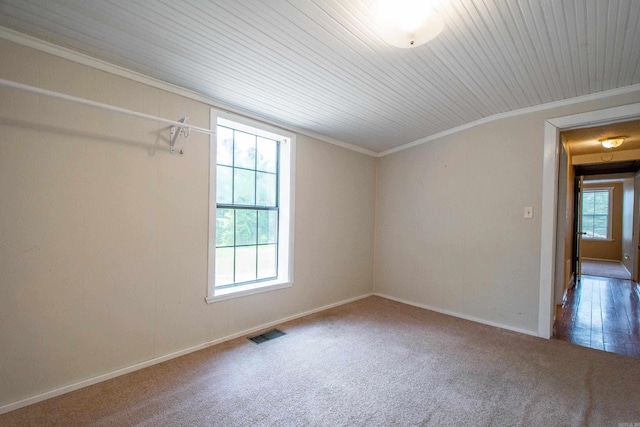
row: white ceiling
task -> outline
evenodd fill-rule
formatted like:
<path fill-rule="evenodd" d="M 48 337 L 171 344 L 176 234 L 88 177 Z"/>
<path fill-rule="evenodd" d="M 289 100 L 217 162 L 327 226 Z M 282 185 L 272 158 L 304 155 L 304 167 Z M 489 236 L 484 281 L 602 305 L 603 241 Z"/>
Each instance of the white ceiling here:
<path fill-rule="evenodd" d="M 0 25 L 87 54 L 200 93 L 222 104 L 266 120 L 380 152 L 495 114 L 640 83 L 640 0 L 436 0 L 446 23 L 443 32 L 429 44 L 408 50 L 389 47 L 375 35 L 372 0 L 0 0 Z"/>

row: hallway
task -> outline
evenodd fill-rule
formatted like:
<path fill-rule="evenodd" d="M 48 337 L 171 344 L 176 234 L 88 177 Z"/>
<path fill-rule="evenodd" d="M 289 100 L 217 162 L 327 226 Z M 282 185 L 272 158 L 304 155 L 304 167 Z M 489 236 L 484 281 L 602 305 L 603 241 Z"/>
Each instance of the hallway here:
<path fill-rule="evenodd" d="M 640 285 L 630 280 L 625 280 L 583 275 L 580 283 L 568 293 L 566 301 L 561 310 L 557 315 L 555 338 L 583 346 L 634 357 L 640 358 Z"/>

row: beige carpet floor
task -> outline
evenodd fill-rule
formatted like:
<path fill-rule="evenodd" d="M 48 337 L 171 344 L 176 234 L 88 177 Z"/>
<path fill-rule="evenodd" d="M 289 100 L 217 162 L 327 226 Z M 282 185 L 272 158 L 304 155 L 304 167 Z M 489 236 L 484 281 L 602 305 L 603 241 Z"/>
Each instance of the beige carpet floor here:
<path fill-rule="evenodd" d="M 640 360 L 572 345 L 562 341 L 542 339 L 470 322 L 376 297 L 372 297 L 280 325 L 288 335 L 257 345 L 245 339 L 238 339 L 24 408 L 0 416 L 0 426 L 84 425 L 101 426 L 515 426 L 617 426 L 621 423 L 640 423 Z"/>
<path fill-rule="evenodd" d="M 598 260 L 592 259 L 591 260 L 583 259 L 581 263 L 581 274 L 585 275 L 620 279 L 631 280 L 631 275 L 630 273 L 621 262 L 617 261 Z"/>

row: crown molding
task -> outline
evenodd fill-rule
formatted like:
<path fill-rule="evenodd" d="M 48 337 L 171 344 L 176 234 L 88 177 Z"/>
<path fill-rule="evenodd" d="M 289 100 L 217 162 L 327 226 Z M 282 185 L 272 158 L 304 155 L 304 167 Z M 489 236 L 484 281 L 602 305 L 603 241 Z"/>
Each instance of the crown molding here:
<path fill-rule="evenodd" d="M 453 128 L 428 136 L 376 154 L 376 157 L 382 157 L 417 146 L 468 129 L 484 124 L 499 120 L 543 111 L 601 99 L 614 96 L 632 93 L 640 91 L 640 84 L 637 84 L 580 96 L 538 105 L 494 115 L 490 116 Z"/>
<path fill-rule="evenodd" d="M 177 85 L 172 84 L 91 56 L 0 26 L 0 38 L 59 57 L 153 87 L 203 103 L 215 108 L 252 119 L 359 153 L 378 158 L 424 144 L 434 140 L 484 124 L 499 120 L 576 104 L 640 91 L 640 84 L 632 85 L 538 105 L 493 115 L 446 130 L 381 152 L 377 152 L 323 135 L 272 120 L 221 102 L 213 98 Z"/>
<path fill-rule="evenodd" d="M 0 38 L 8 41 L 68 60 L 140 83 L 209 105 L 211 107 L 259 121 L 288 131 L 303 135 L 353 151 L 375 157 L 379 153 L 326 136 L 278 122 L 219 101 L 213 98 L 177 85 L 172 84 L 123 67 L 68 48 L 63 47 L 5 27 L 0 26 Z"/>

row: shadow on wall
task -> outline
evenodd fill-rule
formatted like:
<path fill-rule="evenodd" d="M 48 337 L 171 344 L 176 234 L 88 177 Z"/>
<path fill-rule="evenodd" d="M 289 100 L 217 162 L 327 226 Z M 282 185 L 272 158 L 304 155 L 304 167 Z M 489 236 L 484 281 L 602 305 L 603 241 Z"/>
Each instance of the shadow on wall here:
<path fill-rule="evenodd" d="M 146 149 L 150 157 L 154 156 L 159 152 L 170 152 L 170 147 L 169 128 L 167 127 L 149 133 L 156 136 L 153 144 L 143 142 L 138 140 L 121 137 L 115 137 L 112 135 L 103 134 L 47 124 L 35 123 L 30 121 L 5 118 L 0 117 L 0 125 L 4 125 L 31 131 L 33 130 L 81 139 L 89 139 L 93 142 L 114 143 L 136 148 Z"/>

